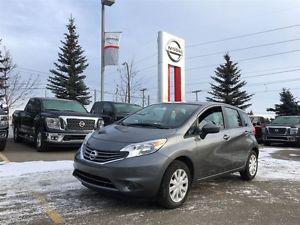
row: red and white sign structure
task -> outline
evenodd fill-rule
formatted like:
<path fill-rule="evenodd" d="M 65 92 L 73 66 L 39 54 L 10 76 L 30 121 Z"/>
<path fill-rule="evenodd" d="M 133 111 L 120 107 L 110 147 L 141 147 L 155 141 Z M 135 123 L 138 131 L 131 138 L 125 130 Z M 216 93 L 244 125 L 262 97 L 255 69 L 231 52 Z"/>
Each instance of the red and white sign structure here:
<path fill-rule="evenodd" d="M 158 102 L 178 102 L 185 101 L 185 46 L 185 41 L 182 39 L 162 31 L 158 32 Z"/>
<path fill-rule="evenodd" d="M 119 57 L 119 47 L 121 32 L 105 32 L 104 37 L 104 66 L 111 65 L 118 65 Z"/>

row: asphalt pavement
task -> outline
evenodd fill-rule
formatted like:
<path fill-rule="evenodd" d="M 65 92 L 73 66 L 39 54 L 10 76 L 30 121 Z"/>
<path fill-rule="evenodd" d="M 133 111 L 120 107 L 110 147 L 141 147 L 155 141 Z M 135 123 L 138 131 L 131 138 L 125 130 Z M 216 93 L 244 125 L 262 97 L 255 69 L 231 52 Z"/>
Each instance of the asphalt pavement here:
<path fill-rule="evenodd" d="M 187 225 L 208 224 L 232 225 L 237 224 L 275 225 L 279 224 L 286 225 L 300 225 L 300 185 L 298 172 L 299 164 L 300 150 L 296 148 L 274 147 L 262 150 L 259 173 L 258 177 L 250 182 L 242 181 L 237 173 L 232 175 L 217 179 L 194 184 L 192 188 L 186 203 L 180 208 L 172 210 L 167 210 L 158 206 L 153 199 L 144 199 L 128 198 L 108 193 L 92 191 L 81 185 L 72 175 L 72 168 L 56 171 L 36 173 L 13 177 L 0 177 L 0 225 L 22 225 L 81 224 L 91 225 L 96 224 L 105 225 L 164 224 L 168 225 L 179 224 Z M 2 154 L 10 161 L 20 162 L 41 160 L 45 161 L 66 160 L 72 160 L 76 149 L 55 149 L 46 153 L 37 153 L 31 144 L 16 144 L 9 140 L 6 150 Z M 281 170 L 286 170 L 285 163 L 289 170 L 288 174 L 293 175 L 289 179 Z M 278 173 L 272 179 L 268 179 L 273 169 Z M 270 151 L 268 157 L 263 155 Z M 273 160 L 280 160 L 278 164 Z"/>

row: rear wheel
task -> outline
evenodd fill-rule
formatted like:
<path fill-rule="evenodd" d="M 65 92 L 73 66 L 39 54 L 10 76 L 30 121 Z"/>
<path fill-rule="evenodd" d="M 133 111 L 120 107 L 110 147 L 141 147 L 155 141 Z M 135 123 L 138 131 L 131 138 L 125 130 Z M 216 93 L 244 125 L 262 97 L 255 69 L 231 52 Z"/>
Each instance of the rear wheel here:
<path fill-rule="evenodd" d="M 186 200 L 191 184 L 191 180 L 190 173 L 189 169 L 186 164 L 180 161 L 174 161 L 168 168 L 165 173 L 162 181 L 159 193 L 158 199 L 158 203 L 164 207 L 167 208 L 174 208 L 178 207 L 183 204 Z"/>
<path fill-rule="evenodd" d="M 20 136 L 19 132 L 19 128 L 15 126 L 14 125 L 13 134 L 13 139 L 15 143 L 19 143 L 23 140 L 22 139 Z"/>
<path fill-rule="evenodd" d="M 41 130 L 39 130 L 36 135 L 35 143 L 37 151 L 40 152 L 42 152 L 47 151 L 48 147 L 48 146 L 43 137 Z"/>
<path fill-rule="evenodd" d="M 258 158 L 257 153 L 253 150 L 252 150 L 248 158 L 245 169 L 242 171 L 240 171 L 241 178 L 248 181 L 252 180 L 256 175 L 258 167 Z"/>

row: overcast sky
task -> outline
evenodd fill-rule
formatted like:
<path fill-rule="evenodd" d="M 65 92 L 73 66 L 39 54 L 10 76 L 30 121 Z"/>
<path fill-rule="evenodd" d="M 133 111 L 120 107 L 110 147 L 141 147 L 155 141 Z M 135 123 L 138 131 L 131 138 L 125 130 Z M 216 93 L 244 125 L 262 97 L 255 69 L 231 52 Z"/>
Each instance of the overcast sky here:
<path fill-rule="evenodd" d="M 256 113 L 265 113 L 265 109 L 272 106 L 279 101 L 278 91 L 284 87 L 289 88 L 300 101 L 300 1 L 243 1 L 165 0 L 117 0 L 112 7 L 106 9 L 106 31 L 122 31 L 120 54 L 120 62 L 136 60 L 135 68 L 143 87 L 148 88 L 148 93 L 151 97 L 151 102 L 155 102 L 157 97 L 157 41 L 157 32 L 162 30 L 184 38 L 188 47 L 186 51 L 186 100 L 195 100 L 195 96 L 190 92 L 197 89 L 205 90 L 200 95 L 200 100 L 205 100 L 209 86 L 210 76 L 214 74 L 215 65 L 222 63 L 224 53 L 229 52 L 233 60 L 238 62 L 244 78 L 248 83 L 246 90 L 255 95 L 252 100 L 252 105 L 247 111 L 251 109 Z M 94 89 L 100 90 L 100 0 L 0 0 L 0 37 L 10 51 L 17 66 L 17 70 L 25 78 L 33 74 L 40 74 L 40 87 L 45 88 L 49 69 L 53 68 L 53 63 L 57 58 L 58 48 L 66 30 L 65 26 L 71 13 L 75 18 L 80 43 L 84 49 L 90 65 L 86 71 L 87 78 L 86 82 L 92 93 Z M 120 78 L 116 67 L 106 67 L 105 87 L 107 92 L 105 98 L 111 100 L 115 87 L 115 82 Z M 202 44 L 206 42 L 229 38 L 289 26 L 289 28 L 217 42 Z M 42 89 L 38 89 L 34 95 L 39 96 L 44 96 L 46 92 Z M 136 99 L 136 103 L 141 103 L 141 99 Z M 258 45 L 265 45 L 260 47 L 252 48 Z M 52 94 L 47 90 L 47 96 Z M 140 98 L 140 92 L 135 95 Z"/>

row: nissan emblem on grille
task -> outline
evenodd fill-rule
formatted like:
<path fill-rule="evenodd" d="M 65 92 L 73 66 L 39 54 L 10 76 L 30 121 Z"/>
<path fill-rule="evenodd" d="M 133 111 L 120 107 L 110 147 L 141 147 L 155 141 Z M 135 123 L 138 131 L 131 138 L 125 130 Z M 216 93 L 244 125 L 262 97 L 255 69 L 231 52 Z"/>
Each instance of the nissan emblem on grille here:
<path fill-rule="evenodd" d="M 85 122 L 84 121 L 80 121 L 78 125 L 80 126 L 78 127 L 82 127 L 81 128 L 85 126 Z"/>
<path fill-rule="evenodd" d="M 89 157 L 90 160 L 95 160 L 98 155 L 97 151 L 93 150 L 95 151 L 90 152 Z"/>
<path fill-rule="evenodd" d="M 279 129 L 275 129 L 275 132 L 279 132 Z"/>

